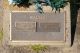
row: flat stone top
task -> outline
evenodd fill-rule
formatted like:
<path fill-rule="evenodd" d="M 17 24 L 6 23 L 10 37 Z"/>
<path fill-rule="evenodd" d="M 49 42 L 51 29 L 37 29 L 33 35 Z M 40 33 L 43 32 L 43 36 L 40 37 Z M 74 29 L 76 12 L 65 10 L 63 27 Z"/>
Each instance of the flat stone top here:
<path fill-rule="evenodd" d="M 42 14 L 35 12 L 12 12 L 11 15 L 11 39 L 17 41 L 21 40 L 19 41 L 23 40 L 21 41 L 64 41 L 64 34 L 65 30 L 64 32 L 65 25 L 64 27 L 65 20 L 64 17 L 65 19 L 65 13 L 63 12 L 59 13 L 47 12 L 43 14 Z"/>

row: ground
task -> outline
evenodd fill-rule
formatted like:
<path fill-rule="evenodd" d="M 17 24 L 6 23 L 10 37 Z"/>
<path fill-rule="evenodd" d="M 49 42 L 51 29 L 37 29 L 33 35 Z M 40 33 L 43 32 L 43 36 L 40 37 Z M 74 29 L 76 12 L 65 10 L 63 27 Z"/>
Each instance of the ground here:
<path fill-rule="evenodd" d="M 80 14 L 79 17 L 77 18 L 78 20 L 77 30 L 76 30 L 76 33 L 74 38 L 75 40 L 74 40 L 74 44 L 72 45 L 72 47 L 66 46 L 65 45 L 63 47 L 55 47 L 55 46 L 52 46 L 50 48 L 51 53 L 79 53 L 80 52 L 80 44 L 79 43 L 80 42 L 79 38 L 80 39 L 80 32 L 79 29 L 80 29 L 79 23 L 80 24 Z M 8 52 L 12 50 L 19 50 L 20 49 L 22 51 L 22 53 L 25 53 L 24 51 L 22 51 L 23 50 L 23 48 L 25 49 L 24 46 L 23 47 L 17 47 L 17 48 L 16 47 L 12 48 L 9 45 L 7 45 L 8 42 L 7 40 L 9 40 L 9 38 L 7 38 L 8 36 L 5 36 L 5 34 L 4 34 L 4 37 L 2 42 L 0 42 L 0 53 L 11 53 L 11 52 Z M 9 11 L 8 10 L 9 10 L 9 7 L 7 7 L 8 6 L 7 0 L 3 0 L 3 2 L 5 2 L 3 5 L 3 6 L 6 6 L 3 8 L 3 10 L 5 10 L 5 11 L 3 11 L 3 13 L 6 13 L 6 15 L 5 16 L 2 15 L 2 4 L 0 3 L 0 32 L 2 30 L 2 25 L 4 25 L 4 24 L 2 20 L 3 20 L 3 17 L 5 17 L 9 15 L 7 14 Z M 50 53 L 49 51 L 47 51 L 45 53 Z M 7 23 L 8 21 L 5 21 L 6 24 L 9 24 Z M 4 31 L 5 33 L 7 33 L 7 31 Z M 20 9 L 18 10 L 22 10 L 23 8 Z M 17 53 L 21 51 L 17 51 Z M 6 20 L 9 20 L 6 18 Z M 2 0 L 0 0 L 1 2 Z M 52 47 L 53 49 L 51 49 Z M 15 11 L 15 8 L 14 8 Z M 79 13 L 80 13 L 80 10 Z M 6 25 L 5 25 L 6 28 Z M 17 7 L 16 8 L 17 8 Z M 2 16 L 3 16 L 3 17 Z M 6 29 L 7 30 L 7 29 Z M 21 49 L 20 48 L 21 48 Z M 12 53 L 13 53 L 13 52 Z"/>

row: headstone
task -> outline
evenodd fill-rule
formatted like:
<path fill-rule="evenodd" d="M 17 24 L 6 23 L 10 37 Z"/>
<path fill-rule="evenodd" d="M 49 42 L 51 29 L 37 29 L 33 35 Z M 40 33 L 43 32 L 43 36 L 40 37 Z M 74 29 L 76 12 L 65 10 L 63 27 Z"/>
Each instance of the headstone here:
<path fill-rule="evenodd" d="M 65 33 L 64 35 L 65 30 L 64 32 L 65 26 L 65 13 L 64 12 L 58 13 L 51 12 L 47 12 L 43 14 L 42 14 L 35 12 L 12 12 L 11 15 L 11 39 L 17 41 L 22 41 L 20 40 L 25 41 L 64 41 L 64 37 Z"/>

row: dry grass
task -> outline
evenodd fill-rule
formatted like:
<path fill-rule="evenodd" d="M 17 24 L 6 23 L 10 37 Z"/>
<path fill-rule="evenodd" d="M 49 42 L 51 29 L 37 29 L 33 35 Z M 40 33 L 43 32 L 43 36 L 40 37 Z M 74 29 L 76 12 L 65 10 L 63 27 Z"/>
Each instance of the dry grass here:
<path fill-rule="evenodd" d="M 3 31 L 0 31 L 0 47 L 2 47 L 2 43 L 3 37 Z"/>
<path fill-rule="evenodd" d="M 3 8 L 5 9 L 9 9 L 9 7 L 8 0 L 3 0 Z"/>
<path fill-rule="evenodd" d="M 2 40 L 3 36 L 3 31 L 0 31 L 0 42 Z"/>

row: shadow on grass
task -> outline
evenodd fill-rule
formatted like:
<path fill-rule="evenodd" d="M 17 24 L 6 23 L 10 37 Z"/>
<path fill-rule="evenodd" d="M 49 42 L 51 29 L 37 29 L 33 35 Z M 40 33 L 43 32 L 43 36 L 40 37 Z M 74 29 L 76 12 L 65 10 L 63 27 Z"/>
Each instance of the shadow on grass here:
<path fill-rule="evenodd" d="M 33 5 L 31 3 L 25 4 L 27 3 L 19 3 L 21 4 L 16 4 L 13 6 L 18 6 L 20 9 L 20 7 L 29 8 L 30 5 Z"/>
<path fill-rule="evenodd" d="M 14 6 L 16 5 L 17 6 L 20 8 L 20 7 L 29 8 L 30 4 L 31 5 L 33 4 L 29 3 L 29 0 L 23 0 L 19 1 L 16 1 L 15 5 Z"/>
<path fill-rule="evenodd" d="M 77 19 L 78 12 L 80 5 L 80 4 L 77 4 L 79 2 L 80 3 L 80 0 L 71 0 L 71 47 L 73 45 L 75 36 L 76 29 Z"/>

